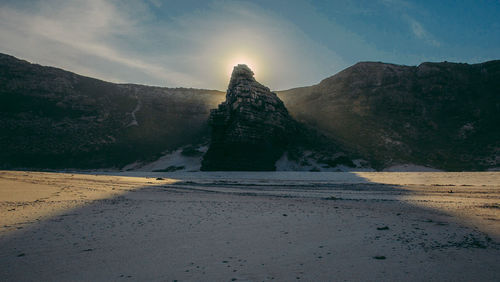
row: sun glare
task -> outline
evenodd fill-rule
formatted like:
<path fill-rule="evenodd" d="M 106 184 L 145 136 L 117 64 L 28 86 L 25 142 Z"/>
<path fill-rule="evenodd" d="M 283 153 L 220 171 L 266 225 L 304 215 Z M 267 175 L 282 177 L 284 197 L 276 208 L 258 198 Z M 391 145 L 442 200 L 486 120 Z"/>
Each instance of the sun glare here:
<path fill-rule="evenodd" d="M 235 66 L 239 64 L 246 64 L 254 73 L 256 77 L 259 71 L 257 64 L 257 60 L 256 59 L 246 55 L 238 55 L 232 57 L 228 60 L 227 67 L 227 74 L 230 79 L 231 75 L 234 67 Z"/>

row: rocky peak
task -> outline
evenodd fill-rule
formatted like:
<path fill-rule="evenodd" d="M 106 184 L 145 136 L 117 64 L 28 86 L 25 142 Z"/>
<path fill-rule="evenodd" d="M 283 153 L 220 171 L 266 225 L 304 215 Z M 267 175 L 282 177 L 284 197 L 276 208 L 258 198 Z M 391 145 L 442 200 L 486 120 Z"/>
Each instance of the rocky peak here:
<path fill-rule="evenodd" d="M 226 95 L 226 103 L 239 107 L 241 105 L 252 105 L 252 101 L 258 104 L 265 102 L 270 105 L 282 103 L 275 93 L 271 92 L 269 88 L 261 84 L 255 80 L 253 71 L 245 64 L 239 64 L 234 67 Z"/>
<path fill-rule="evenodd" d="M 288 143 L 288 139 L 295 125 L 295 121 L 290 116 L 282 101 L 266 87 L 256 81 L 250 68 L 245 65 L 238 65 L 234 67 L 227 92 L 225 101 L 212 111 L 209 119 L 209 123 L 212 129 L 211 144 L 204 158 L 202 165 L 202 170 L 274 170 L 276 161 L 283 153 Z"/>
<path fill-rule="evenodd" d="M 231 88 L 236 84 L 240 83 L 244 81 L 251 82 L 255 82 L 254 74 L 252 70 L 245 64 L 239 64 L 233 68 L 233 70 L 230 81 L 229 86 L 229 88 Z"/>

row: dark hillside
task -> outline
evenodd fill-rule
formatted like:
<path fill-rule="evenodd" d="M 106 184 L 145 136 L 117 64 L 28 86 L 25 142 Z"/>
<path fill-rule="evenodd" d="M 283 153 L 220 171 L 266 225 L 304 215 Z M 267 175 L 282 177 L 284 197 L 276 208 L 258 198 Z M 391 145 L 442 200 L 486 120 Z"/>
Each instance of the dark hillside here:
<path fill-rule="evenodd" d="M 411 163 L 430 166 L 446 170 L 480 170 L 497 167 L 500 160 L 500 61 L 492 61 L 474 65 L 451 63 L 423 63 L 417 67 L 368 62 L 359 63 L 313 86 L 278 92 L 291 114 L 300 121 L 312 126 L 341 143 L 359 152 L 379 168 L 399 163 Z"/>
<path fill-rule="evenodd" d="M 151 158 L 165 150 L 198 140 L 207 135 L 206 122 L 210 110 L 224 99 L 223 93 L 216 91 L 178 88 L 174 89 L 136 85 L 115 84 L 79 75 L 59 69 L 32 64 L 7 55 L 0 54 L 0 147 L 0 166 L 4 168 L 22 167 L 45 168 L 85 168 L 118 167 L 136 160 Z"/>

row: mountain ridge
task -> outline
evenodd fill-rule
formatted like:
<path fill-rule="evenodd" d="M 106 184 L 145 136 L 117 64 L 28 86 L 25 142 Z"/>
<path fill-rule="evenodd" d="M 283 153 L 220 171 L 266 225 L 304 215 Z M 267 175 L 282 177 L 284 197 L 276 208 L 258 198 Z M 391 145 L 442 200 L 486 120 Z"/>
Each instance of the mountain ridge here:
<path fill-rule="evenodd" d="M 499 155 L 500 139 L 498 127 L 500 108 L 499 92 L 500 86 L 500 61 L 496 60 L 477 64 L 447 63 L 423 63 L 418 66 L 405 66 L 372 62 L 356 64 L 312 86 L 277 92 L 294 117 L 362 154 L 366 158 L 372 161 L 378 170 L 393 164 L 411 163 L 449 170 L 481 170 L 498 167 L 500 159 Z"/>
<path fill-rule="evenodd" d="M 499 167 L 500 138 L 497 126 L 500 114 L 500 104 L 498 92 L 500 77 L 500 59 L 477 64 L 424 62 L 417 66 L 406 66 L 376 62 L 360 62 L 313 85 L 275 92 L 285 105 L 292 117 L 332 141 L 332 146 L 341 146 L 367 160 L 378 170 L 392 165 L 409 163 L 448 170 L 484 170 Z M 210 113 L 224 98 L 224 93 L 216 90 L 203 90 L 191 88 L 169 88 L 126 83 L 111 83 L 65 71 L 58 68 L 41 66 L 0 53 L 0 144 L 4 149 L 0 154 L 0 163 L 3 168 L 89 168 L 120 167 L 137 160 L 148 161 L 159 157 L 161 153 L 194 143 L 208 143 L 209 131 L 207 121 Z"/>
<path fill-rule="evenodd" d="M 120 167 L 139 159 L 146 160 L 154 158 L 166 150 L 171 150 L 186 143 L 205 138 L 208 129 L 206 123 L 210 108 L 215 107 L 223 98 L 223 93 L 218 91 L 181 88 L 174 89 L 158 87 L 151 87 L 134 84 L 116 84 L 79 75 L 56 68 L 31 64 L 8 55 L 0 55 L 0 144 L 5 149 L 0 152 L 1 167 L 66 168 L 85 168 Z M 132 115 L 141 100 L 142 109 Z M 138 125 L 133 124 L 134 116 Z"/>

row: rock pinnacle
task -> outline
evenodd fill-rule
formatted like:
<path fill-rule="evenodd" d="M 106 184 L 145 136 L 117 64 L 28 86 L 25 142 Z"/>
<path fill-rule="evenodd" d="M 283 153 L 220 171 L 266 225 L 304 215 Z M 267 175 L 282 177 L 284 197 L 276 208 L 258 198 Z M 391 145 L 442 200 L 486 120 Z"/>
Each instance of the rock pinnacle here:
<path fill-rule="evenodd" d="M 284 152 L 294 128 L 295 122 L 289 115 L 282 101 L 266 87 L 255 80 L 253 72 L 248 66 L 241 64 L 234 67 L 226 95 L 226 100 L 215 109 L 211 111 L 209 121 L 212 131 L 210 147 L 204 157 L 202 164 L 202 170 L 247 170 L 251 171 L 262 170 L 275 170 L 275 162 Z"/>

